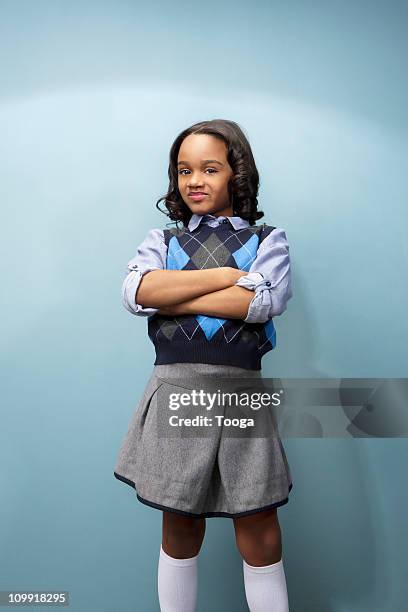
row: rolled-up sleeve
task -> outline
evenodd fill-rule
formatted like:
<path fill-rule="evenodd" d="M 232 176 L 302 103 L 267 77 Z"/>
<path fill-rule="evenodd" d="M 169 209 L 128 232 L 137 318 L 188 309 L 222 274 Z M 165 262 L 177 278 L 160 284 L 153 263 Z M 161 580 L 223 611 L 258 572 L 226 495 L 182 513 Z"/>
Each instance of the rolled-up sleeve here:
<path fill-rule="evenodd" d="M 122 285 L 122 304 L 131 314 L 142 316 L 152 316 L 160 309 L 151 307 L 144 307 L 136 302 L 136 293 L 142 278 L 146 273 L 156 269 L 166 269 L 166 264 L 167 248 L 164 241 L 163 231 L 160 229 L 151 229 L 137 249 L 137 254 L 128 262 L 126 270 L 126 275 Z"/>
<path fill-rule="evenodd" d="M 261 243 L 255 259 L 246 275 L 239 278 L 235 284 L 256 292 L 250 303 L 247 316 L 244 321 L 250 323 L 264 323 L 273 317 L 281 314 L 286 310 L 287 302 L 293 295 L 292 291 L 289 249 L 285 231 L 281 228 L 275 228 Z"/>

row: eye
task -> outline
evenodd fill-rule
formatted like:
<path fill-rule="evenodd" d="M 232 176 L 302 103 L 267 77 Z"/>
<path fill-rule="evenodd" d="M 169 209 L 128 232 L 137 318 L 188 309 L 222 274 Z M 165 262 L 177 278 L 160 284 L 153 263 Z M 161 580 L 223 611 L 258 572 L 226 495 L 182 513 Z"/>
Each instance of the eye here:
<path fill-rule="evenodd" d="M 209 168 L 205 169 L 208 170 L 212 170 L 211 174 L 215 173 L 218 171 L 214 168 L 209 167 Z M 178 173 L 179 175 L 183 175 L 184 172 L 189 170 L 185 169 L 181 169 Z"/>

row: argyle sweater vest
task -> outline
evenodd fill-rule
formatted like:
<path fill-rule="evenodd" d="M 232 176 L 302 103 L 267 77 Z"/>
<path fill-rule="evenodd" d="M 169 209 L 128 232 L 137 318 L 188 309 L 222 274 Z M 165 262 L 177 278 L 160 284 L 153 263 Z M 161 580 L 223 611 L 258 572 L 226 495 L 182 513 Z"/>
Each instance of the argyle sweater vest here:
<path fill-rule="evenodd" d="M 243 320 L 215 317 L 202 314 L 167 316 L 156 313 L 148 318 L 148 334 L 154 345 L 156 354 L 155 365 L 179 362 L 205 363 L 237 366 L 252 370 L 260 370 L 262 356 L 276 346 L 276 333 L 272 319 L 264 323 L 247 323 Z M 264 224 L 235 230 L 228 220 L 214 228 L 205 224 L 201 224 L 193 230 L 173 228 L 164 230 L 164 238 L 167 249 L 166 269 L 179 270 L 194 270 L 227 266 L 248 271 L 256 256 L 258 248 L 264 238 L 275 228 Z"/>

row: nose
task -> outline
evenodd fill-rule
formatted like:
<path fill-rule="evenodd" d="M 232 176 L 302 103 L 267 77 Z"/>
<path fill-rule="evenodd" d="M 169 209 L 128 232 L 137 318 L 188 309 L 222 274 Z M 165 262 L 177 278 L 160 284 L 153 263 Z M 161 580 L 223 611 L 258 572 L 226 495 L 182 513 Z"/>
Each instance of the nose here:
<path fill-rule="evenodd" d="M 201 179 L 200 181 L 199 175 L 196 175 L 196 179 L 194 174 L 191 174 L 188 183 L 188 187 L 193 188 L 195 188 L 199 186 L 203 187 L 203 183 Z"/>

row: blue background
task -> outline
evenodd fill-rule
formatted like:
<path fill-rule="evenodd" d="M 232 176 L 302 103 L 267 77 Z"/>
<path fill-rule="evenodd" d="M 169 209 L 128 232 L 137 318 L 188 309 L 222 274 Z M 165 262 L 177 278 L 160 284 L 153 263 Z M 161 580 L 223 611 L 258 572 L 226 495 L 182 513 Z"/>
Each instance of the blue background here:
<path fill-rule="evenodd" d="M 166 192 L 168 151 L 177 133 L 194 122 L 214 118 L 234 119 L 243 127 L 251 143 L 261 177 L 259 201 L 267 223 L 285 228 L 291 249 L 294 295 L 285 314 L 276 320 L 278 347 L 262 361 L 265 376 L 300 377 L 404 377 L 407 372 L 407 90 L 406 74 L 408 7 L 405 2 L 231 2 L 2 1 L 0 11 L 1 100 L 0 111 L 1 276 L 2 282 L 2 389 L 0 543 L 0 589 L 69 590 L 74 612 L 150 611 L 159 610 L 156 588 L 158 555 L 161 539 L 161 513 L 139 503 L 133 490 L 112 477 L 116 454 L 152 368 L 154 353 L 143 318 L 133 317 L 121 307 L 120 290 L 127 263 L 150 227 L 163 227 L 168 219 L 156 210 L 155 201 Z M 289 503 L 279 511 L 289 598 L 293 612 L 396 612 L 407 609 L 406 439 L 293 439 L 284 442 L 295 482 Z M 246 611 L 241 560 L 234 541 L 232 521 L 207 519 L 207 533 L 199 558 L 199 611 Z"/>

